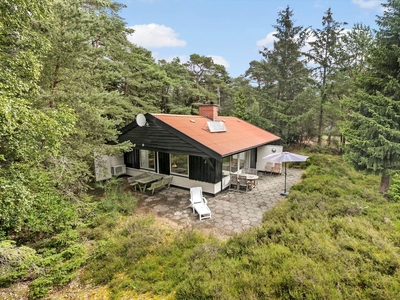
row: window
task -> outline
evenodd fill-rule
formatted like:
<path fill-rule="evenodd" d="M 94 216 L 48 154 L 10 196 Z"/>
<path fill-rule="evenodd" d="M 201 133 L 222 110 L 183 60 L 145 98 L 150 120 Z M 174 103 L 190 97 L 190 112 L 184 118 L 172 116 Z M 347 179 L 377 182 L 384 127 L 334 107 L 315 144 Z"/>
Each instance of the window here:
<path fill-rule="evenodd" d="M 242 152 L 240 153 L 239 154 L 239 169 L 237 170 L 240 170 L 244 168 L 245 166 L 246 156 L 246 152 Z"/>
<path fill-rule="evenodd" d="M 230 158 L 230 170 L 232 173 L 236 173 L 237 172 L 245 167 L 246 157 L 246 152 L 240 152 L 242 153 L 232 155 Z"/>
<path fill-rule="evenodd" d="M 230 172 L 230 157 L 224 157 L 222 160 L 222 175 L 225 176 L 229 176 Z"/>
<path fill-rule="evenodd" d="M 170 172 L 175 174 L 184 175 L 188 176 L 189 156 L 188 155 L 178 154 L 170 154 L 170 164 L 171 162 L 170 168 Z"/>
<path fill-rule="evenodd" d="M 141 148 L 140 153 L 140 168 L 146 169 L 155 170 L 155 153 L 154 151 L 146 150 L 142 150 Z"/>
<path fill-rule="evenodd" d="M 230 171 L 230 157 L 224 157 L 222 160 L 222 170 L 226 171 Z"/>

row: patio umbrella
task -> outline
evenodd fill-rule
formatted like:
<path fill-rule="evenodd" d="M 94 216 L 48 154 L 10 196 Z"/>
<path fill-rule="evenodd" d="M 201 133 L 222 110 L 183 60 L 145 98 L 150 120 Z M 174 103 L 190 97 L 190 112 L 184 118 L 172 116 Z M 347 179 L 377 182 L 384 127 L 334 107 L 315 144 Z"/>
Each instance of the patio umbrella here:
<path fill-rule="evenodd" d="M 280 194 L 286 196 L 288 193 L 286 189 L 287 168 L 286 163 L 287 162 L 299 162 L 306 161 L 308 157 L 303 155 L 287 152 L 282 152 L 280 153 L 274 153 L 263 157 L 263 159 L 264 159 L 275 162 L 280 162 L 285 164 L 285 182 L 284 191 Z"/>

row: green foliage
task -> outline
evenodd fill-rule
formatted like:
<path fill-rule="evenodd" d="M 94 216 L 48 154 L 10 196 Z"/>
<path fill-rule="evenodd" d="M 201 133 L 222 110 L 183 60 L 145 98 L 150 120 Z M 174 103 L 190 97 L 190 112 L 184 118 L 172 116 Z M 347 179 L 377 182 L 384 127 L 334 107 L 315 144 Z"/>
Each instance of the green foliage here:
<path fill-rule="evenodd" d="M 334 299 L 341 298 L 352 299 L 369 298 L 392 299 L 400 292 L 400 284 L 397 279 L 400 266 L 400 260 L 395 223 L 398 219 L 398 207 L 392 206 L 372 187 L 379 179 L 374 176 L 366 176 L 358 173 L 351 169 L 338 157 L 323 155 L 311 155 L 312 166 L 308 168 L 302 182 L 293 187 L 287 201 L 265 213 L 262 225 L 230 239 L 220 251 L 217 258 L 209 259 L 206 254 L 203 259 L 193 265 L 189 277 L 178 286 L 176 294 L 178 299 L 319 299 Z"/>
<path fill-rule="evenodd" d="M 52 181 L 48 174 L 39 169 L 31 168 L 23 164 L 14 164 L 5 172 L 0 170 L 0 181 L 2 180 L 0 199 L 0 230 L 6 234 L 13 234 L 16 239 L 28 241 L 34 241 L 40 238 L 47 238 L 73 226 L 76 218 L 75 209 L 71 203 L 58 194 L 52 185 Z M 7 183 L 1 176 L 10 178 Z"/>
<path fill-rule="evenodd" d="M 33 280 L 30 286 L 30 294 L 33 299 L 40 298 L 46 295 L 51 288 L 56 285 L 64 285 L 77 276 L 76 272 L 86 260 L 86 254 L 83 245 L 79 244 L 74 244 L 59 252 L 49 249 L 44 253 L 41 254 L 31 248 L 25 246 L 17 247 L 14 241 L 5 240 L 0 242 L 0 287 L 7 286 L 19 279 L 29 278 Z"/>
<path fill-rule="evenodd" d="M 138 260 L 144 257 L 149 253 L 162 244 L 164 231 L 155 226 L 153 217 L 147 216 L 141 216 L 139 215 L 134 217 L 118 219 L 111 222 L 112 226 L 108 226 L 104 218 L 97 231 L 99 234 L 95 237 L 99 241 L 94 251 L 86 272 L 83 279 L 90 279 L 97 283 L 107 283 L 113 278 L 114 274 L 136 264 Z"/>
<path fill-rule="evenodd" d="M 40 260 L 40 256 L 35 253 L 37 252 L 33 249 L 25 246 L 17 247 L 15 241 L 8 240 L 0 241 L 0 287 L 4 287 L 14 282 L 15 280 L 27 275 L 31 272 L 35 271 L 36 265 Z"/>
<path fill-rule="evenodd" d="M 245 78 L 231 79 L 223 66 L 214 63 L 210 57 L 192 54 L 189 61 L 182 64 L 178 58 L 170 62 L 155 62 L 150 52 L 127 41 L 127 35 L 132 33 L 118 14 L 122 6 L 110 0 L 32 1 L 15 0 L 0 2 L 0 65 L 2 72 L 0 87 L 0 284 L 4 287 L 20 280 L 31 280 L 30 298 L 42 298 L 55 286 L 64 285 L 74 278 L 90 257 L 83 278 L 98 284 L 109 284 L 114 298 L 145 293 L 185 299 L 395 299 L 400 293 L 399 279 L 400 215 L 398 174 L 393 177 L 387 200 L 374 187 L 379 184 L 376 176 L 357 173 L 340 158 L 320 153 L 332 153 L 331 149 L 315 147 L 309 149 L 314 155 L 299 167 L 307 167 L 302 182 L 293 187 L 286 201 L 264 214 L 263 225 L 233 237 L 225 244 L 190 230 L 173 230 L 149 216 L 134 215 L 137 199 L 125 192 L 120 180 L 110 180 L 102 187 L 105 194 L 95 201 L 84 194 L 92 177 L 93 154 L 107 149 L 105 141 L 116 141 L 119 128 L 132 120 L 138 112 L 195 113 L 197 103 L 207 102 L 222 103 L 222 112 L 236 115 L 256 125 L 280 135 L 286 144 L 311 140 L 329 126 L 328 134 L 338 134 L 336 125 L 343 109 L 335 101 L 353 89 L 354 72 L 366 72 L 356 78 L 362 90 L 345 98 L 346 120 L 342 128 L 347 138 L 346 157 L 357 169 L 389 174 L 398 172 L 398 102 L 399 94 L 398 71 L 399 43 L 397 38 L 399 1 L 390 0 L 383 6 L 388 9 L 378 20 L 379 29 L 375 48 L 367 52 L 359 50 L 372 46 L 369 29 L 359 26 L 342 38 L 347 47 L 339 48 L 340 24 L 334 21 L 329 9 L 323 19 L 323 29 L 313 30 L 315 38 L 310 55 L 319 67 L 321 81 L 315 86 L 299 57 L 306 33 L 301 26 L 294 26 L 290 7 L 278 14 L 274 49 L 263 51 L 264 60 L 251 62 Z M 113 148 L 118 152 L 131 147 L 126 143 Z M 90 239 L 85 246 L 80 241 Z"/>
<path fill-rule="evenodd" d="M 112 178 L 104 184 L 104 194 L 101 199 L 101 203 L 100 208 L 103 212 L 110 214 L 115 214 L 130 215 L 135 212 L 137 202 L 137 198 L 134 197 L 129 193 L 124 192 L 123 178 Z"/>
<path fill-rule="evenodd" d="M 398 154 L 400 150 L 400 138 L 398 124 L 399 121 L 400 103 L 385 96 L 379 93 L 376 95 L 369 95 L 361 91 L 353 95 L 352 99 L 348 98 L 345 106 L 352 110 L 346 117 L 347 121 L 343 126 L 343 130 L 348 142 L 345 147 L 346 157 L 349 162 L 358 169 L 377 174 L 386 174 L 391 170 L 398 170 L 400 166 Z"/>
<path fill-rule="evenodd" d="M 0 24 L 0 66 L 3 71 L 0 81 L 0 173 L 0 237 L 12 232 L 19 232 L 25 228 L 36 230 L 34 222 L 30 225 L 27 219 L 39 217 L 35 211 L 34 205 L 54 189 L 50 188 L 52 179 L 47 177 L 48 173 L 42 164 L 51 157 L 57 156 L 61 148 L 62 140 L 73 132 L 75 119 L 68 107 L 60 106 L 54 111 L 38 109 L 32 105 L 32 101 L 39 93 L 38 83 L 42 66 L 41 60 L 48 49 L 48 43 L 38 28 L 38 22 L 42 21 L 48 17 L 50 2 L 46 1 L 7 1 L 0 4 L 1 15 Z M 50 182 L 43 188 L 36 176 L 41 178 L 45 177 Z"/>
<path fill-rule="evenodd" d="M 388 191 L 388 194 L 391 200 L 395 202 L 400 202 L 400 174 L 395 174 L 391 179 L 391 183 L 390 187 Z"/>
<path fill-rule="evenodd" d="M 248 119 L 247 107 L 247 101 L 245 98 L 245 96 L 242 90 L 238 90 L 238 91 L 235 96 L 234 103 L 235 107 L 234 114 L 235 116 L 241 119 L 246 120 Z"/>
<path fill-rule="evenodd" d="M 309 110 L 310 98 L 297 97 L 302 94 L 309 83 L 309 71 L 306 67 L 305 61 L 301 58 L 302 56 L 301 50 L 305 45 L 308 31 L 301 26 L 295 26 L 293 19 L 293 11 L 288 7 L 278 13 L 277 25 L 272 25 L 276 31 L 274 34 L 275 39 L 273 49 L 270 50 L 266 48 L 260 52 L 265 59 L 266 68 L 263 70 L 269 72 L 263 76 L 269 76 L 270 86 L 268 92 L 271 96 L 270 105 L 272 109 L 266 110 L 268 117 L 274 124 L 274 133 L 282 138 L 283 144 L 291 144 L 300 141 L 302 132 L 297 131 L 303 122 L 299 122 Z"/>
<path fill-rule="evenodd" d="M 344 23 L 338 22 L 333 18 L 333 14 L 330 7 L 322 18 L 322 29 L 312 29 L 313 41 L 309 43 L 311 48 L 306 55 L 316 66 L 314 69 L 314 76 L 319 79 L 316 83 L 319 90 L 320 100 L 318 106 L 318 144 L 321 145 L 323 132 L 325 127 L 332 124 L 324 124 L 324 119 L 326 112 L 326 107 L 328 100 L 339 100 L 335 97 L 333 97 L 333 87 L 340 76 L 340 70 L 343 63 L 348 61 L 348 56 L 340 56 L 341 52 L 337 50 L 342 47 L 340 43 L 340 38 L 344 29 L 343 27 Z M 335 110 L 331 109 L 330 112 L 335 112 L 329 117 L 334 118 L 336 113 Z M 332 109 L 337 107 L 337 105 L 333 105 Z"/>
<path fill-rule="evenodd" d="M 87 254 L 82 244 L 74 244 L 58 253 L 52 253 L 52 250 L 48 253 L 44 253 L 43 258 L 37 266 L 43 271 L 40 272 L 36 279 L 32 281 L 30 288 L 31 297 L 35 299 L 44 297 L 54 286 L 60 285 L 64 285 L 69 282 L 77 276 L 77 271 L 85 262 L 87 258 Z"/>
<path fill-rule="evenodd" d="M 206 239 L 197 233 L 191 231 L 172 234 L 162 229 L 151 219 L 141 217 L 117 220 L 117 229 L 101 220 L 97 237 L 100 241 L 86 272 L 85 279 L 93 278 L 98 283 L 109 283 L 113 296 L 117 298 L 130 292 L 136 294 L 151 293 L 157 295 L 175 295 L 175 299 L 296 299 L 301 298 L 324 299 L 342 298 L 351 299 L 370 298 L 391 299 L 400 292 L 400 284 L 397 278 L 400 267 L 399 237 L 400 219 L 400 205 L 388 202 L 374 187 L 379 180 L 376 176 L 360 174 L 345 164 L 341 157 L 322 154 L 314 154 L 309 157 L 308 167 L 301 182 L 293 187 L 287 200 L 264 214 L 263 224 L 234 237 L 224 243 Z M 111 232 L 105 235 L 106 228 Z"/>
<path fill-rule="evenodd" d="M 203 255 L 203 251 L 214 251 L 219 246 L 206 243 L 205 238 L 198 233 L 192 231 L 182 232 L 180 236 L 175 236 L 171 242 L 164 246 L 161 245 L 146 255 L 135 268 L 130 268 L 127 274 L 131 280 L 130 285 L 135 292 L 140 293 L 151 291 L 156 294 L 163 295 L 170 294 L 181 281 L 185 279 L 189 270 L 187 261 L 192 261 L 197 259 Z M 112 291 L 117 295 L 124 290 L 126 283 L 118 282 L 118 280 L 113 280 L 110 284 Z"/>
<path fill-rule="evenodd" d="M 368 52 L 370 68 L 358 76 L 358 86 L 360 90 L 353 93 L 350 97 L 345 99 L 344 104 L 347 110 L 346 119 L 342 126 L 344 134 L 348 142 L 345 148 L 347 160 L 358 169 L 381 175 L 380 192 L 387 192 L 390 184 L 390 176 L 400 168 L 399 161 L 400 141 L 399 114 L 400 110 L 399 95 L 400 82 L 398 78 L 399 70 L 398 60 L 400 43 L 396 37 L 399 27 L 399 17 L 400 5 L 398 1 L 389 1 L 383 5 L 388 10 L 385 14 L 377 19 L 379 29 L 376 34 L 376 45 Z"/>

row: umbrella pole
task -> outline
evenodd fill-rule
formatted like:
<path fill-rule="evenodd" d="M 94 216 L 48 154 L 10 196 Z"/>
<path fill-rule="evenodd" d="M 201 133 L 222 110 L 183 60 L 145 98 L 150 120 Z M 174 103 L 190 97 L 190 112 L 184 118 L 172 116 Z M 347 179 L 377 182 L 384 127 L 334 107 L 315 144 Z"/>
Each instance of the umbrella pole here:
<path fill-rule="evenodd" d="M 288 163 L 284 162 L 285 164 L 285 180 L 284 191 L 280 194 L 284 196 L 288 195 L 288 193 L 286 189 L 286 185 L 287 173 L 287 166 L 286 164 Z"/>

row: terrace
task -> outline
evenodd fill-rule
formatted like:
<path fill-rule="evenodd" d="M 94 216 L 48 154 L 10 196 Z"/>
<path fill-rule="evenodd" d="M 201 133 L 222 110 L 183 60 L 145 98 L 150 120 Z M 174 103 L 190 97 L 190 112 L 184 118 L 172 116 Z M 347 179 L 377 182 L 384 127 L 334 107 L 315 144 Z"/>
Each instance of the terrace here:
<path fill-rule="evenodd" d="M 197 215 L 193 214 L 192 210 L 189 206 L 190 202 L 189 200 L 190 196 L 189 190 L 173 187 L 172 186 L 168 189 L 163 189 L 153 195 L 145 194 L 136 191 L 132 191 L 139 199 L 137 208 L 139 212 L 153 213 L 158 217 L 177 223 L 180 226 L 203 230 L 210 233 L 213 233 L 219 236 L 228 237 L 236 233 L 242 232 L 250 228 L 261 224 L 263 213 L 277 204 L 284 197 L 280 195 L 284 186 L 284 175 L 266 175 L 259 172 L 259 179 L 256 187 L 248 192 L 242 192 L 230 190 L 225 190 L 215 196 L 204 194 L 208 201 L 208 205 L 212 212 L 212 218 L 200 221 Z M 288 190 L 293 185 L 300 181 L 303 170 L 293 169 L 288 169 L 287 176 L 287 184 Z"/>

